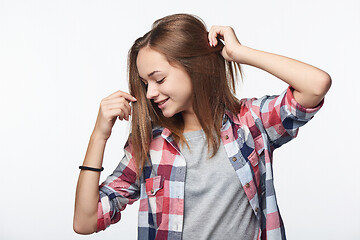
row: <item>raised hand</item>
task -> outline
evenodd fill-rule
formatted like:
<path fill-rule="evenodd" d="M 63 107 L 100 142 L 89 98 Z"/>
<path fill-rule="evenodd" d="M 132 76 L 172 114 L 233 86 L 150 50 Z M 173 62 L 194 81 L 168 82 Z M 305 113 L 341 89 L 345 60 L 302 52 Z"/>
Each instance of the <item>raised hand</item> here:
<path fill-rule="evenodd" d="M 232 27 L 228 26 L 212 26 L 209 31 L 208 37 L 210 46 L 211 46 L 215 47 L 218 43 L 218 41 L 217 37 L 218 37 L 224 41 L 224 45 L 225 45 L 222 51 L 222 56 L 228 61 L 233 61 L 241 63 L 238 55 L 236 56 L 235 57 L 235 52 L 240 46 L 241 48 L 241 44 L 237 38 L 234 31 Z"/>
<path fill-rule="evenodd" d="M 112 128 L 118 116 L 119 120 L 124 119 L 128 121 L 131 114 L 131 109 L 130 102 L 134 102 L 137 100 L 133 96 L 125 92 L 119 90 L 119 91 L 113 93 L 101 101 L 99 111 L 94 129 L 94 133 L 100 137 L 106 140 L 110 137 Z"/>

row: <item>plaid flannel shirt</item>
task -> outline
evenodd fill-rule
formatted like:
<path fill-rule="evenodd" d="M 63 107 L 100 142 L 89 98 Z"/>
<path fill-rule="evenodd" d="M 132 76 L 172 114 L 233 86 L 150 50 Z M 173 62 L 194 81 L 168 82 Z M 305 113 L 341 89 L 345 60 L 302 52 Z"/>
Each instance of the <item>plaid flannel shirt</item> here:
<path fill-rule="evenodd" d="M 242 107 L 236 118 L 231 112 L 224 113 L 221 136 L 228 158 L 236 172 L 260 225 L 258 239 L 286 239 L 284 226 L 278 208 L 273 181 L 272 154 L 274 149 L 296 137 L 299 127 L 308 122 L 321 107 L 323 101 L 315 108 L 305 108 L 296 102 L 292 93 L 293 89 L 290 87 L 279 96 L 267 96 L 257 99 L 241 99 Z M 121 217 L 121 212 L 126 206 L 140 199 L 140 203 L 138 219 L 138 239 L 182 239 L 184 207 L 184 188 L 186 169 L 186 162 L 168 129 L 159 127 L 154 129 L 149 155 L 151 163 L 145 166 L 142 177 L 137 181 L 135 171 L 135 163 L 131 143 L 127 141 L 124 149 L 125 155 L 113 173 L 100 186 L 100 198 L 98 206 L 98 231 L 103 230 L 111 224 L 118 222 Z"/>

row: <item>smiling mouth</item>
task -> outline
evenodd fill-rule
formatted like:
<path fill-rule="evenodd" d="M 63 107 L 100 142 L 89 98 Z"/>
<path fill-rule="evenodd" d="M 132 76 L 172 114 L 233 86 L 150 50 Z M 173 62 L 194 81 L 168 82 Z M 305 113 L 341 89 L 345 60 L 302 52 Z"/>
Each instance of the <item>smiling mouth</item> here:
<path fill-rule="evenodd" d="M 165 103 L 169 98 L 166 99 L 162 101 L 157 103 L 159 105 L 161 105 Z"/>
<path fill-rule="evenodd" d="M 164 100 L 157 103 L 157 106 L 161 109 L 165 106 L 166 102 L 171 98 L 169 96 L 168 98 Z"/>

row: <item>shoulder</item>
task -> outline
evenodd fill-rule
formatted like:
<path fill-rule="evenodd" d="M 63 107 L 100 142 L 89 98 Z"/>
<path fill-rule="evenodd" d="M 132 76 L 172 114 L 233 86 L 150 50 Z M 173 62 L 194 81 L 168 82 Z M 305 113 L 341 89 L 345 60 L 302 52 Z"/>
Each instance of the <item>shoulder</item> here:
<path fill-rule="evenodd" d="M 224 112 L 226 113 L 226 114 L 233 123 L 241 125 L 252 125 L 254 122 L 254 116 L 256 119 L 261 110 L 262 102 L 263 104 L 264 100 L 270 96 L 264 96 L 261 98 L 243 98 L 239 101 L 241 106 L 239 112 L 234 113 L 229 111 Z"/>

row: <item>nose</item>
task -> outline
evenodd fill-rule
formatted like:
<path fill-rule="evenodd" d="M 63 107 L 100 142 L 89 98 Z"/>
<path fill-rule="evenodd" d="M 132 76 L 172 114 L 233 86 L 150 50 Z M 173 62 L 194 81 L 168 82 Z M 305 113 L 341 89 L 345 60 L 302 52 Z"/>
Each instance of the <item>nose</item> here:
<path fill-rule="evenodd" d="M 149 99 L 153 99 L 156 98 L 159 94 L 158 88 L 157 87 L 154 83 L 148 82 L 147 89 L 146 97 Z"/>

